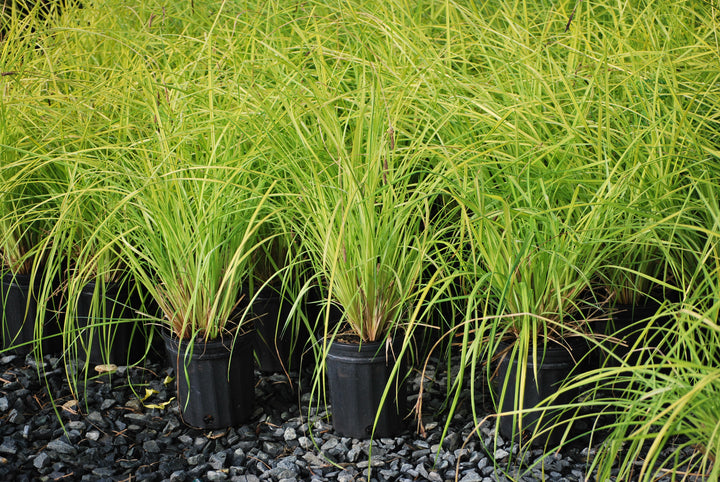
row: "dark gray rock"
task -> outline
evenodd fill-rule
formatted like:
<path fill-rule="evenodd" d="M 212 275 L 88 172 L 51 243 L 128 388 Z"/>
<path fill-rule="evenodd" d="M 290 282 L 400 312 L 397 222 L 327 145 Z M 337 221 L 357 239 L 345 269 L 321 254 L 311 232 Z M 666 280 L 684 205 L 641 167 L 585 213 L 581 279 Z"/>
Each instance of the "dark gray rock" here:
<path fill-rule="evenodd" d="M 148 440 L 143 443 L 143 449 L 147 452 L 153 454 L 160 453 L 162 449 L 161 448 L 159 444 L 154 440 Z"/>
<path fill-rule="evenodd" d="M 318 456 L 311 452 L 307 452 L 303 457 L 303 459 L 309 463 L 312 467 L 322 467 L 328 464 L 327 463 L 323 458 L 322 458 Z"/>
<path fill-rule="evenodd" d="M 180 470 L 173 472 L 170 476 L 169 480 L 172 482 L 181 482 L 185 480 L 185 471 L 181 470 Z"/>
<path fill-rule="evenodd" d="M 388 469 L 384 469 L 379 471 L 380 476 L 384 479 L 387 480 L 395 480 L 398 476 L 399 475 L 397 471 L 396 470 Z"/>
<path fill-rule="evenodd" d="M 204 454 L 197 454 L 187 458 L 187 461 L 189 465 L 193 466 L 197 466 L 201 464 L 205 463 L 205 458 Z"/>
<path fill-rule="evenodd" d="M 17 408 L 13 408 L 9 413 L 7 419 L 8 422 L 12 424 L 24 424 L 26 420 L 24 416 L 22 414 Z"/>
<path fill-rule="evenodd" d="M 77 449 L 75 447 L 64 441 L 59 439 L 54 439 L 47 445 L 47 449 L 65 455 L 69 455 L 77 453 Z"/>
<path fill-rule="evenodd" d="M 87 417 L 87 421 L 92 424 L 102 428 L 107 426 L 107 422 L 100 412 L 96 411 L 91 411 Z"/>
<path fill-rule="evenodd" d="M 218 453 L 212 454 L 208 460 L 208 462 L 214 470 L 218 471 L 223 469 L 226 465 L 228 454 L 224 452 L 220 452 Z"/>
<path fill-rule="evenodd" d="M 149 417 L 145 414 L 139 413 L 126 413 L 123 418 L 127 419 L 130 423 L 141 425 L 146 423 L 148 418 Z"/>
<path fill-rule="evenodd" d="M 443 482 L 443 479 L 438 472 L 434 471 L 428 473 L 427 479 L 431 482 Z"/>
<path fill-rule="evenodd" d="M 377 458 L 373 457 L 371 460 L 367 460 L 359 462 L 355 465 L 359 468 L 367 468 L 371 466 L 372 467 L 382 467 L 385 465 L 385 461 L 382 459 Z"/>
<path fill-rule="evenodd" d="M 494 456 L 495 460 L 498 461 L 502 461 L 508 457 L 510 455 L 509 452 L 501 448 L 500 448 L 495 451 Z"/>
<path fill-rule="evenodd" d="M 236 445 L 237 447 L 242 449 L 247 452 L 248 452 L 257 446 L 257 441 L 251 440 L 245 440 L 238 442 Z"/>
<path fill-rule="evenodd" d="M 361 448 L 357 445 L 353 445 L 350 449 L 346 454 L 346 458 L 349 462 L 353 463 L 357 462 L 358 459 L 361 452 Z"/>
<path fill-rule="evenodd" d="M 343 470 L 336 475 L 338 482 L 352 482 L 356 480 L 358 473 L 354 468 L 348 467 Z"/>
<path fill-rule="evenodd" d="M 240 467 L 243 466 L 246 459 L 246 455 L 242 448 L 238 448 L 237 449 L 233 451 L 233 453 L 231 457 L 231 465 Z"/>
<path fill-rule="evenodd" d="M 113 468 L 109 467 L 99 467 L 92 470 L 92 474 L 100 478 L 105 477 L 111 477 L 115 474 L 115 470 Z"/>
<path fill-rule="evenodd" d="M 263 442 L 262 447 L 263 445 L 263 451 L 269 455 L 274 458 L 279 455 L 284 451 L 284 447 L 282 444 L 273 442 Z"/>
<path fill-rule="evenodd" d="M 0 453 L 5 454 L 13 455 L 17 453 L 17 442 L 12 439 L 5 439 L 0 445 Z"/>

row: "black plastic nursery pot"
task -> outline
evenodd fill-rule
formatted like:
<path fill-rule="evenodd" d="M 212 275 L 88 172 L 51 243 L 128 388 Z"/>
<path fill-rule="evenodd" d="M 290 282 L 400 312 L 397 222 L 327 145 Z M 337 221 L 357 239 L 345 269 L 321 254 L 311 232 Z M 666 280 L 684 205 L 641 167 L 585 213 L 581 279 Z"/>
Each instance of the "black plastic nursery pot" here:
<path fill-rule="evenodd" d="M 235 338 L 229 336 L 220 340 L 210 341 L 198 340 L 189 348 L 188 340 L 180 340 L 164 331 L 163 336 L 169 361 L 176 373 L 177 389 L 177 398 L 183 419 L 188 424 L 194 427 L 207 430 L 219 429 L 237 425 L 247 421 L 252 414 L 254 401 L 254 370 L 252 341 L 254 334 L 250 332 L 240 334 Z"/>
<path fill-rule="evenodd" d="M 547 406 L 543 401 L 556 394 L 564 382 L 584 369 L 580 361 L 584 358 L 589 349 L 588 341 L 579 337 L 565 339 L 559 342 L 548 342 L 545 348 L 538 347 L 536 361 L 530 353 L 523 367 L 517 359 L 510 359 L 511 346 L 502 342 L 498 352 L 503 354 L 498 362 L 497 377 L 495 388 L 496 399 L 500 405 L 497 409 L 499 413 L 511 412 L 519 409 L 526 410 Z M 498 421 L 499 433 L 506 439 L 524 444 L 534 432 L 538 432 L 532 439 L 532 445 L 553 447 L 559 445 L 566 430 L 571 423 L 563 414 L 561 409 L 551 409 L 530 411 L 519 414 L 500 416 Z M 555 406 L 569 403 L 576 399 L 578 392 L 564 391 L 555 397 L 551 405 Z M 525 372 L 524 382 L 517 379 L 522 376 L 522 368 Z M 571 436 L 576 432 L 571 425 Z M 503 387 L 507 391 L 501 398 Z M 521 398 L 520 387 L 523 391 Z"/>
<path fill-rule="evenodd" d="M 135 313 L 139 306 L 139 301 L 130 288 L 128 283 L 106 283 L 104 297 L 95 300 L 102 293 L 96 293 L 96 281 L 90 281 L 83 288 L 78 298 L 76 316 L 79 339 L 77 356 L 80 361 L 92 365 L 106 364 L 129 365 L 139 362 L 143 357 L 147 338 L 143 324 L 137 320 Z"/>
<path fill-rule="evenodd" d="M 19 274 L 5 273 L 2 277 L 2 284 L 0 288 L 0 300 L 2 311 L 2 349 L 18 355 L 26 355 L 35 349 L 36 323 L 38 309 L 36 294 L 40 287 L 40 279 L 36 277 L 34 286 L 31 286 L 31 274 Z M 43 340 L 41 346 L 44 353 L 54 353 L 58 351 L 59 345 L 59 330 L 56 317 L 52 306 L 47 306 L 45 314 L 44 325 L 42 330 Z"/>
<path fill-rule="evenodd" d="M 402 380 L 404 375 L 402 365 L 381 408 L 381 400 L 400 351 L 400 343 L 394 343 L 392 350 L 386 350 L 385 342 L 347 343 L 335 340 L 331 343 L 326 362 L 326 369 L 334 429 L 337 435 L 359 439 L 393 437 L 404 431 L 404 419 L 407 413 L 406 404 L 406 387 Z M 380 408 L 380 413 L 375 426 L 376 416 Z"/>
<path fill-rule="evenodd" d="M 265 288 L 256 296 L 252 306 L 256 335 L 254 348 L 259 370 L 264 373 L 287 372 L 291 370 L 297 370 L 300 364 L 302 348 L 305 340 L 299 338 L 293 341 L 289 326 L 286 330 L 285 325 L 290 315 L 292 304 L 271 288 Z"/>

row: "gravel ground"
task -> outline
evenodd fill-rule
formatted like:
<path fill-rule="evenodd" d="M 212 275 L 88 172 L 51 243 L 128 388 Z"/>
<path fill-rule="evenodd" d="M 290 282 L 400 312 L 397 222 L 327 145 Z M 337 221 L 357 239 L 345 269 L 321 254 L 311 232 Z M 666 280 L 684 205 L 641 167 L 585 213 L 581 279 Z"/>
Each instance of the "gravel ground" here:
<path fill-rule="evenodd" d="M 47 356 L 43 361 L 44 377 L 38 377 L 38 365 L 31 359 L 11 355 L 0 358 L 0 480 L 170 480 L 174 481 L 213 480 L 255 481 L 260 480 L 368 481 L 368 470 L 372 481 L 439 481 L 485 482 L 511 480 L 522 474 L 521 480 L 551 480 L 571 482 L 585 480 L 588 449 L 580 447 L 564 449 L 563 453 L 543 458 L 543 450 L 534 450 L 520 457 L 505 442 L 493 446 L 494 423 L 491 419 L 482 424 L 479 436 L 468 437 L 474 426 L 470 409 L 469 390 L 465 389 L 445 440 L 440 444 L 445 419 L 440 405 L 446 385 L 442 374 L 423 396 L 424 435 L 416 434 L 413 422 L 401 437 L 376 440 L 370 450 L 370 442 L 334 436 L 325 409 L 318 413 L 308 412 L 309 392 L 298 387 L 309 389 L 309 377 L 305 375 L 295 390 L 284 376 L 256 374 L 256 409 L 249 424 L 209 434 L 186 426 L 182 421 L 174 398 L 175 382 L 163 383 L 175 374 L 160 363 L 149 363 L 143 368 L 119 368 L 116 374 L 88 381 L 84 396 L 73 397 L 66 381 L 65 365 Z M 418 373 L 408 391 L 411 405 L 416 404 Z"/>

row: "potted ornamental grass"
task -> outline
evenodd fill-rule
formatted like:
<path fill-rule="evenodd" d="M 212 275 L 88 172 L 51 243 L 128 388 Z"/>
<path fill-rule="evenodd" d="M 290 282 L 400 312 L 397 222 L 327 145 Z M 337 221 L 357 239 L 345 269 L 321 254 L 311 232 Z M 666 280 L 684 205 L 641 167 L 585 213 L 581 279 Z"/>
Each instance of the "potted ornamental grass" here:
<path fill-rule="evenodd" d="M 714 306 L 710 312 L 696 311 L 688 308 L 670 315 L 673 324 L 692 332 L 692 336 L 674 336 L 675 348 L 650 362 L 642 362 L 622 371 L 606 372 L 614 377 L 621 376 L 625 382 L 625 388 L 618 394 L 616 385 L 613 397 L 599 395 L 596 403 L 604 403 L 614 415 L 612 425 L 598 427 L 598 431 L 607 433 L 590 468 L 599 477 L 647 481 L 656 480 L 671 474 L 678 478 L 686 477 L 691 474 L 701 480 L 716 480 L 720 474 L 720 466 L 715 462 L 720 450 L 717 422 L 720 411 L 717 407 L 720 357 L 717 348 L 720 342 L 717 317 L 718 307 Z"/>
<path fill-rule="evenodd" d="M 72 202 L 59 221 L 62 226 L 63 258 L 67 259 L 64 294 L 67 300 L 65 305 L 63 331 L 66 356 L 88 369 L 98 366 L 131 365 L 136 364 L 145 357 L 150 345 L 150 330 L 140 313 L 147 313 L 147 308 L 121 249 L 120 242 L 126 229 L 125 220 L 119 219 L 128 210 L 116 208 L 122 202 L 119 191 L 104 184 L 91 187 L 76 187 L 70 195 Z M 85 171 L 80 177 L 86 179 L 94 177 Z M 110 176 L 108 171 L 96 171 L 101 175 Z"/>
<path fill-rule="evenodd" d="M 57 214 L 49 186 L 53 183 L 52 173 L 55 167 L 43 156 L 36 156 L 23 150 L 27 138 L 11 136 L 8 131 L 16 124 L 8 119 L 0 130 L 0 214 L 0 269 L 2 273 L 2 350 L 11 349 L 24 355 L 31 351 L 37 354 L 56 350 L 58 334 L 54 309 L 51 300 L 54 288 L 54 273 L 47 263 L 47 255 L 53 241 L 48 235 L 56 222 Z"/>
<path fill-rule="evenodd" d="M 592 282 L 601 263 L 605 238 L 595 212 L 584 203 L 576 202 L 563 203 L 564 180 L 554 178 L 548 181 L 537 178 L 538 191 L 555 194 L 547 197 L 536 197 L 530 191 L 524 196 L 506 196 L 489 193 L 478 184 L 475 190 L 466 190 L 463 198 L 458 201 L 464 211 L 462 231 L 468 240 L 469 259 L 479 266 L 475 270 L 475 297 L 468 300 L 469 310 L 475 317 L 471 324 L 474 340 L 468 350 L 475 360 L 485 364 L 485 372 L 494 387 L 493 399 L 498 415 L 498 434 L 523 445 L 529 440 L 545 445 L 556 446 L 567 436 L 569 414 L 563 414 L 562 409 L 573 401 L 577 393 L 562 388 L 570 376 L 584 369 L 588 352 L 594 342 L 590 340 L 592 319 L 601 317 L 600 302 L 592 296 Z"/>
<path fill-rule="evenodd" d="M 287 180 L 280 183 L 281 201 L 288 209 L 293 231 L 298 239 L 303 259 L 307 259 L 326 296 L 317 346 L 318 366 L 316 383 L 322 387 L 326 378 L 334 429 L 339 435 L 356 438 L 391 437 L 403 430 L 407 411 L 404 378 L 411 337 L 420 317 L 421 309 L 440 270 L 434 266 L 430 254 L 443 224 L 441 217 L 434 218 L 431 208 L 442 181 L 442 157 L 422 143 L 422 136 L 411 132 L 395 133 L 392 127 L 403 99 L 388 92 L 382 92 L 381 79 L 358 65 L 345 94 L 337 96 L 314 83 L 307 88 L 299 81 L 292 97 L 269 99 L 266 111 L 272 114 L 271 139 L 276 152 L 270 153 L 283 161 L 277 178 Z"/>
<path fill-rule="evenodd" d="M 720 411 L 717 405 L 720 358 L 720 306 L 717 295 L 720 290 L 718 239 L 720 235 L 720 196 L 717 177 L 718 161 L 714 159 L 708 161 L 691 175 L 694 194 L 689 209 L 693 214 L 678 242 L 684 247 L 685 256 L 669 259 L 676 270 L 686 270 L 683 286 L 684 298 L 672 306 L 667 315 L 670 320 L 660 345 L 664 348 L 652 357 L 644 357 L 637 366 L 627 367 L 622 373 L 627 383 L 624 395 L 616 406 L 617 422 L 609 428 L 608 443 L 603 445 L 594 464 L 599 476 L 607 475 L 617 460 L 621 460 L 619 477 L 629 473 L 627 466 L 635 465 L 637 480 L 653 480 L 666 473 L 699 474 L 707 480 L 717 479 L 720 474 L 717 458 L 720 447 L 717 422 Z M 650 390 L 659 395 L 655 397 L 642 396 Z"/>
<path fill-rule="evenodd" d="M 176 371 L 179 403 L 185 421 L 192 426 L 209 429 L 235 425 L 248 419 L 252 412 L 254 387 L 253 336 L 247 287 L 252 271 L 252 253 L 262 241 L 257 238 L 258 226 L 262 224 L 267 192 L 248 190 L 250 175 L 240 167 L 231 169 L 214 166 L 201 166 L 167 170 L 163 175 L 136 176 L 137 190 L 129 207 L 126 220 L 132 228 L 123 238 L 126 259 L 135 277 L 149 296 L 158 304 L 162 313 L 163 335 L 170 362 Z"/>
<path fill-rule="evenodd" d="M 100 185 L 116 181 L 102 178 L 112 170 L 99 165 L 99 159 L 115 150 L 122 141 L 123 126 L 133 130 L 124 116 L 132 117 L 127 100 L 131 90 L 117 82 L 119 69 L 127 79 L 133 70 L 128 66 L 139 59 L 127 55 L 128 49 L 118 49 L 117 36 L 108 35 L 100 42 L 90 29 L 58 28 L 71 20 L 77 10 L 71 9 L 51 22 L 40 22 L 43 6 L 38 2 L 26 19 L 14 19 L 1 55 L 8 82 L 3 79 L 6 96 L 0 108 L 2 153 L 0 178 L 12 185 L 14 200 L 5 197 L 12 205 L 3 210 L 3 225 L 16 225 L 14 233 L 2 237 L 8 257 L 17 257 L 19 250 L 27 251 L 29 246 L 35 246 L 36 255 L 25 255 L 25 265 L 36 264 L 35 281 L 40 284 L 33 296 L 38 302 L 38 316 L 63 325 L 66 344 L 63 348 L 74 352 L 78 333 L 74 315 L 75 298 L 68 304 L 68 287 L 79 293 L 83 287 L 77 285 L 79 266 L 84 270 L 82 285 L 94 279 L 98 271 L 107 272 L 106 277 L 117 277 L 118 265 L 116 251 L 92 230 L 102 230 L 104 211 L 97 206 L 111 202 L 112 189 L 102 190 Z M 49 69 L 55 73 L 51 76 L 37 76 L 36 72 Z M 19 217 L 34 218 L 32 230 Z M 103 60 L 112 58 L 113 68 L 104 69 Z M 55 339 L 60 350 L 60 334 Z M 51 9 L 56 10 L 57 2 L 52 2 Z M 87 45 L 94 47 L 91 55 Z M 21 239 L 14 236 L 23 232 Z"/>
<path fill-rule="evenodd" d="M 273 181 L 257 172 L 257 153 L 245 130 L 247 114 L 239 99 L 223 89 L 237 86 L 237 78 L 231 76 L 214 84 L 216 72 L 205 72 L 205 77 L 188 92 L 179 87 L 183 76 L 193 72 L 171 72 L 175 77 L 163 102 L 158 103 L 153 91 L 145 101 L 157 120 L 157 131 L 148 137 L 137 139 L 133 148 L 128 148 L 121 160 L 127 193 L 121 204 L 123 228 L 120 243 L 124 262 L 144 292 L 159 308 L 161 316 L 153 322 L 161 326 L 168 358 L 176 374 L 179 406 L 184 420 L 190 425 L 205 429 L 225 427 L 245 422 L 252 414 L 254 395 L 253 339 L 250 282 L 253 274 L 255 254 L 266 241 L 261 234 L 262 225 L 274 215 L 269 200 L 273 192 Z M 182 110 L 183 115 L 172 114 L 176 108 Z M 202 52 L 199 62 L 209 60 Z"/>
<path fill-rule="evenodd" d="M 685 248 L 684 257 L 669 260 L 675 268 L 685 270 L 682 299 L 664 309 L 667 329 L 660 332 L 662 349 L 647 353 L 638 346 L 633 346 L 637 353 L 632 364 L 602 367 L 586 379 L 578 379 L 576 383 L 581 388 L 592 390 L 596 403 L 605 407 L 606 412 L 612 416 L 611 423 L 598 425 L 598 432 L 605 435 L 589 470 L 600 479 L 611 477 L 648 481 L 671 475 L 677 478 L 697 477 L 703 480 L 716 480 L 720 474 L 720 468 L 716 462 L 720 445 L 716 423 L 720 414 L 717 402 L 720 359 L 720 334 L 718 293 L 720 288 L 718 241 L 720 234 L 720 209 L 716 169 L 693 173 L 694 199 L 689 209 L 695 213 L 692 223 L 677 241 Z M 708 165 L 717 168 L 717 161 L 709 161 Z"/>
<path fill-rule="evenodd" d="M 321 337 L 316 345 L 319 362 L 315 386 L 327 389 L 336 433 L 359 438 L 391 436 L 404 429 L 407 411 L 404 378 L 421 350 L 416 350 L 418 335 L 438 321 L 435 314 L 451 277 L 451 269 L 439 254 L 453 230 L 454 217 L 446 215 L 442 192 L 453 149 L 442 145 L 458 133 L 451 127 L 455 104 L 437 96 L 424 82 L 437 76 L 447 82 L 445 67 L 428 37 L 417 36 L 427 57 L 437 61 L 432 70 L 417 69 L 412 52 L 394 48 L 408 39 L 401 18 L 387 11 L 378 11 L 380 22 L 352 11 L 352 21 L 337 26 L 333 15 L 318 17 L 312 26 L 312 36 L 328 47 L 305 59 L 286 58 L 287 79 L 280 94 L 268 96 L 265 111 L 271 115 L 273 146 L 286 168 L 276 176 L 291 182 L 279 189 L 289 194 L 290 211 L 303 255 L 310 262 L 318 292 L 325 294 L 319 321 Z M 376 45 L 356 44 L 354 27 L 372 30 L 378 41 Z M 337 31 L 345 48 L 338 54 L 335 38 L 327 33 Z"/>
<path fill-rule="evenodd" d="M 2 213 L 0 220 L 0 228 L 2 240 L 0 250 L 2 273 L 2 350 L 10 349 L 25 353 L 31 350 L 37 334 L 42 332 L 42 328 L 36 329 L 37 298 L 40 287 L 42 268 L 35 255 L 39 240 L 39 234 L 36 224 L 30 221 L 30 215 L 35 209 L 37 198 L 27 193 L 21 173 L 11 174 L 12 165 L 6 164 L 0 168 L 0 202 Z"/>
<path fill-rule="evenodd" d="M 134 365 L 144 358 L 149 341 L 146 336 L 146 327 L 139 314 L 145 311 L 142 299 L 121 250 L 121 240 L 127 226 L 123 218 L 127 210 L 123 203 L 127 195 L 127 186 L 123 185 L 121 163 L 113 156 L 123 150 L 113 146 L 93 147 L 87 146 L 100 139 L 83 138 L 83 146 L 73 146 L 71 151 L 55 157 L 55 162 L 64 166 L 67 176 L 64 183 L 56 183 L 54 198 L 59 200 L 58 219 L 50 234 L 55 239 L 52 253 L 62 277 L 62 289 L 63 307 L 61 317 L 65 362 L 77 361 L 79 365 L 86 368 L 85 375 L 97 366 Z"/>
<path fill-rule="evenodd" d="M 41 234 L 37 220 L 42 218 L 40 187 L 33 175 L 34 169 L 40 162 L 23 153 L 22 148 L 27 146 L 23 125 L 17 112 L 22 112 L 21 104 L 32 97 L 31 87 L 13 85 L 6 88 L 7 95 L 11 100 L 0 103 L 0 270 L 2 274 L 1 308 L 2 320 L 2 351 L 11 349 L 25 353 L 31 350 L 36 333 L 35 323 L 37 307 L 37 298 L 42 270 L 40 256 L 36 256 Z M 1 59 L 8 70 L 21 65 L 20 55 L 12 49 L 4 49 Z M 9 46 L 26 47 L 18 31 L 13 30 L 12 35 L 5 41 Z M 3 29 L 1 36 L 5 38 L 5 22 L 10 19 L 8 14 L 2 13 Z"/>
<path fill-rule="evenodd" d="M 483 37 L 485 47 L 478 46 L 477 57 L 488 66 L 465 77 L 469 98 L 478 100 L 459 112 L 472 120 L 481 139 L 473 146 L 481 155 L 453 178 L 464 214 L 458 241 L 470 239 L 463 251 L 469 261 L 463 267 L 476 288 L 469 298 L 465 324 L 474 330 L 461 347 L 468 352 L 465 362 L 484 363 L 488 378 L 498 366 L 516 367 L 524 382 L 494 377 L 504 389 L 494 394 L 501 420 L 516 418 L 511 432 L 530 435 L 541 431 L 531 419 L 543 409 L 528 409 L 523 395 L 551 385 L 536 379 L 551 346 L 572 345 L 569 340 L 594 337 L 593 346 L 604 338 L 594 336 L 592 318 L 609 316 L 596 311 L 610 305 L 606 289 L 596 290 L 605 277 L 615 276 L 614 287 L 657 283 L 671 291 L 678 285 L 681 261 L 667 262 L 663 259 L 677 247 L 687 256 L 692 251 L 670 236 L 688 222 L 681 215 L 687 202 L 685 165 L 700 169 L 711 148 L 698 132 L 716 132 L 716 127 L 704 126 L 708 107 L 716 104 L 707 87 L 718 75 L 710 75 L 691 55 L 668 63 L 667 43 L 657 44 L 648 25 L 655 25 L 670 10 L 682 15 L 692 13 L 669 3 L 611 18 L 600 12 L 604 7 L 582 4 L 569 16 L 549 11 L 537 3 L 518 13 L 468 17 L 468 29 Z M 676 29 L 672 37 L 684 36 L 705 60 L 708 42 L 689 37 L 686 30 Z M 573 399 L 557 395 L 553 404 L 563 407 Z M 573 345 L 562 349 L 579 362 Z M 657 55 L 648 63 L 649 45 Z M 697 72 L 704 81 L 694 80 L 690 72 Z M 559 442 L 565 430 L 561 429 L 553 441 Z M 569 74 L 568 65 L 575 65 L 575 74 Z M 674 85 L 686 94 L 678 97 Z"/>
<path fill-rule="evenodd" d="M 692 226 L 697 224 L 697 214 L 693 213 L 696 195 L 692 182 L 694 166 L 672 167 L 658 160 L 636 164 L 634 173 L 626 166 L 616 166 L 625 172 L 614 181 L 613 192 L 621 192 L 616 196 L 609 195 L 605 202 L 615 213 L 615 234 L 610 240 L 596 289 L 605 291 L 607 319 L 596 327 L 597 334 L 609 336 L 605 348 L 608 355 L 600 363 L 616 364 L 620 361 L 634 362 L 626 359 L 630 353 L 636 360 L 640 351 L 657 351 L 667 347 L 666 334 L 674 328 L 672 318 L 663 313 L 682 299 L 687 285 L 687 266 L 693 265 L 692 254 L 702 249 L 702 240 Z M 656 185 L 663 185 L 669 188 L 659 190 Z M 645 180 L 638 179 L 641 173 Z"/>

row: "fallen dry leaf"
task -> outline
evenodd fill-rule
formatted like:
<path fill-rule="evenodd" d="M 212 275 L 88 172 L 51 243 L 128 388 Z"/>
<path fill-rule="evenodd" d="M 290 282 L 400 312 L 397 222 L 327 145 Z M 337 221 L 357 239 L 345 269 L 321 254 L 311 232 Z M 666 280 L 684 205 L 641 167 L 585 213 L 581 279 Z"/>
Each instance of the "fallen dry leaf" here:
<path fill-rule="evenodd" d="M 145 401 L 146 400 L 151 396 L 159 393 L 157 390 L 145 388 L 145 394 L 141 401 Z"/>
<path fill-rule="evenodd" d="M 69 401 L 63 404 L 62 406 L 63 410 L 64 410 L 72 414 L 77 414 L 77 412 L 76 408 L 78 404 L 77 400 L 69 400 Z"/>
<path fill-rule="evenodd" d="M 101 374 L 104 373 L 111 373 L 116 372 L 118 368 L 117 365 L 113 364 L 103 364 L 95 366 L 95 371 Z"/>
<path fill-rule="evenodd" d="M 157 404 L 149 404 L 143 405 L 147 408 L 164 410 L 175 398 L 173 396 L 173 398 L 165 402 L 164 402 Z"/>

